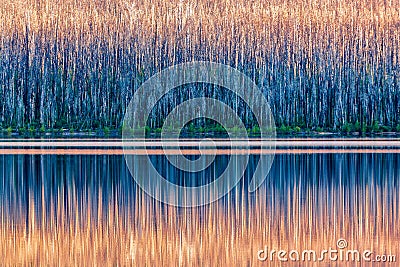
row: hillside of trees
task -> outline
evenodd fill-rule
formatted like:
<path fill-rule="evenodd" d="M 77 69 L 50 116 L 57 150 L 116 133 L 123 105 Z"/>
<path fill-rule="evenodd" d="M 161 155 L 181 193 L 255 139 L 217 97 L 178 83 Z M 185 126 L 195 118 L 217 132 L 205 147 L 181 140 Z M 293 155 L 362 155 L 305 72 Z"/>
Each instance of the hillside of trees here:
<path fill-rule="evenodd" d="M 121 127 L 125 109 L 137 88 L 147 79 L 157 72 L 177 63 L 199 60 L 213 61 L 229 65 L 245 73 L 261 88 L 271 107 L 278 129 L 348 131 L 400 131 L 400 1 L 350 0 L 339 1 L 325 0 L 274 0 L 270 1 L 256 0 L 189 1 L 185 0 L 126 1 L 120 0 L 65 0 L 60 2 L 53 0 L 2 0 L 0 7 L 0 127 L 9 131 L 27 130 L 44 131 L 63 128 L 78 131 L 90 129 L 117 129 Z M 216 98 L 223 99 L 224 94 L 216 92 Z M 166 101 L 165 106 L 174 102 Z"/>

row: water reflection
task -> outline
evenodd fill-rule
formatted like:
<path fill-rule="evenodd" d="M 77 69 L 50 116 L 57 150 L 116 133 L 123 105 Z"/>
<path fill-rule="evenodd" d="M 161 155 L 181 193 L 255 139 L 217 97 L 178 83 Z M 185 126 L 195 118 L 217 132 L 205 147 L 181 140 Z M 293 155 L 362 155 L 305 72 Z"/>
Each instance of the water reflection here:
<path fill-rule="evenodd" d="M 187 209 L 170 207 L 153 200 L 136 187 L 126 167 L 123 155 L 0 155 L 0 245 L 2 249 L 0 255 L 9 265 L 48 262 L 56 264 L 61 260 L 66 264 L 95 263 L 157 265 L 164 263 L 174 265 L 178 264 L 205 263 L 210 265 L 227 264 L 258 264 L 256 252 L 266 246 L 277 249 L 321 249 L 334 246 L 337 239 L 344 237 L 353 248 L 367 248 L 380 253 L 400 254 L 400 207 L 399 168 L 400 154 L 346 153 L 327 154 L 278 154 L 266 181 L 256 193 L 247 193 L 247 184 L 258 158 L 251 155 L 249 167 L 240 183 L 230 194 L 214 204 L 199 208 Z M 210 179 L 208 175 L 184 177 L 166 165 L 165 159 L 160 156 L 152 156 L 154 165 L 179 183 L 184 179 Z M 209 168 L 216 173 L 222 171 L 229 156 L 219 155 L 215 164 Z"/>

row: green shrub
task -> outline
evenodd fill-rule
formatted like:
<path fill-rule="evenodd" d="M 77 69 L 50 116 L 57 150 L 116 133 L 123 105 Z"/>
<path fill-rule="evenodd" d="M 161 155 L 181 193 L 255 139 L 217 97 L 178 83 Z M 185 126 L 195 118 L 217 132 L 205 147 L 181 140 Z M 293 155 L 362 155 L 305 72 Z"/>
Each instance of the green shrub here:
<path fill-rule="evenodd" d="M 32 125 L 31 125 L 28 130 L 30 135 L 31 134 L 32 134 L 36 132 L 36 130 L 34 126 Z"/>
<path fill-rule="evenodd" d="M 251 130 L 251 133 L 255 134 L 259 134 L 260 133 L 260 129 L 259 126 L 253 126 Z"/>
<path fill-rule="evenodd" d="M 25 134 L 26 130 L 26 128 L 24 127 L 19 127 L 18 131 L 20 135 L 21 134 Z"/>
<path fill-rule="evenodd" d="M 104 133 L 105 135 L 109 135 L 110 133 L 110 131 L 109 126 L 108 128 L 107 126 L 103 128 Z"/>
<path fill-rule="evenodd" d="M 145 132 L 145 135 L 147 135 L 151 133 L 151 128 L 149 126 L 145 126 L 144 128 Z"/>
<path fill-rule="evenodd" d="M 361 130 L 364 135 L 367 131 L 367 126 L 365 125 L 363 125 Z"/>
<path fill-rule="evenodd" d="M 281 133 L 289 133 L 290 131 L 290 126 L 280 125 L 282 126 L 278 128 L 278 132 Z"/>
<path fill-rule="evenodd" d="M 188 127 L 188 131 L 192 133 L 194 133 L 196 129 L 195 128 L 195 127 L 193 123 L 190 123 Z"/>
<path fill-rule="evenodd" d="M 230 130 L 231 132 L 237 134 L 240 130 L 241 129 L 237 126 L 235 126 L 231 129 Z"/>
<path fill-rule="evenodd" d="M 371 129 L 372 132 L 379 132 L 380 131 L 380 127 L 378 121 L 374 121 L 374 122 Z"/>
<path fill-rule="evenodd" d="M 214 131 L 217 133 L 224 133 L 225 131 L 224 127 L 222 125 L 218 124 L 214 127 Z"/>
<path fill-rule="evenodd" d="M 358 132 L 361 130 L 361 125 L 359 121 L 357 120 L 354 126 L 354 130 Z"/>
<path fill-rule="evenodd" d="M 172 133 L 174 131 L 174 127 L 171 125 L 167 125 L 169 126 L 165 127 L 164 131 L 165 129 L 165 132 Z"/>
<path fill-rule="evenodd" d="M 353 125 L 350 123 L 345 123 L 342 128 L 342 131 L 347 133 L 351 133 L 349 132 L 353 131 Z"/>

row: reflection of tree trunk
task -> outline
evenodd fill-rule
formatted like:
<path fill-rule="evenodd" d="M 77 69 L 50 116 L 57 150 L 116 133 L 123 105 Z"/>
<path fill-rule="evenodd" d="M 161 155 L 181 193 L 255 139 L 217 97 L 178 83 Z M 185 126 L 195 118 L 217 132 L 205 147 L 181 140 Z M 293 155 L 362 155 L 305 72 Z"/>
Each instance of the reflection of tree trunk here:
<path fill-rule="evenodd" d="M 34 211 L 29 210 L 31 209 L 30 200 L 30 183 L 28 178 L 32 175 L 34 175 L 29 172 L 29 163 L 28 165 L 29 160 L 28 160 L 30 156 L 28 155 L 23 155 L 22 162 L 23 160 L 22 168 L 20 168 L 21 172 L 19 175 L 25 180 L 23 184 L 24 185 L 25 197 L 25 205 L 26 209 L 25 220 L 25 224 L 27 233 L 31 233 L 29 228 L 30 224 L 29 222 L 30 218 L 30 213 Z"/>

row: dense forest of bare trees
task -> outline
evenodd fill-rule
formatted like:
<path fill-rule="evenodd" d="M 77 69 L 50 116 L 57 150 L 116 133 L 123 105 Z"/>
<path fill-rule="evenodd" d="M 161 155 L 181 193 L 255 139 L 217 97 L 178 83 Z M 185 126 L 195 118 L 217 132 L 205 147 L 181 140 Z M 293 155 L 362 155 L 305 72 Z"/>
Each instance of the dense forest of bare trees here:
<path fill-rule="evenodd" d="M 208 60 L 231 65 L 250 76 L 263 91 L 269 102 L 278 127 L 295 126 L 306 129 L 355 130 L 360 131 L 375 127 L 400 130 L 400 0 L 377 0 L 297 0 L 293 1 L 279 0 L 266 1 L 254 0 L 189 1 L 185 0 L 126 1 L 120 0 L 65 0 L 60 2 L 52 0 L 0 0 L 0 126 L 4 129 L 33 128 L 37 129 L 68 128 L 80 129 L 117 128 L 121 126 L 125 109 L 135 91 L 142 82 L 158 71 L 174 64 L 196 60 Z"/>

